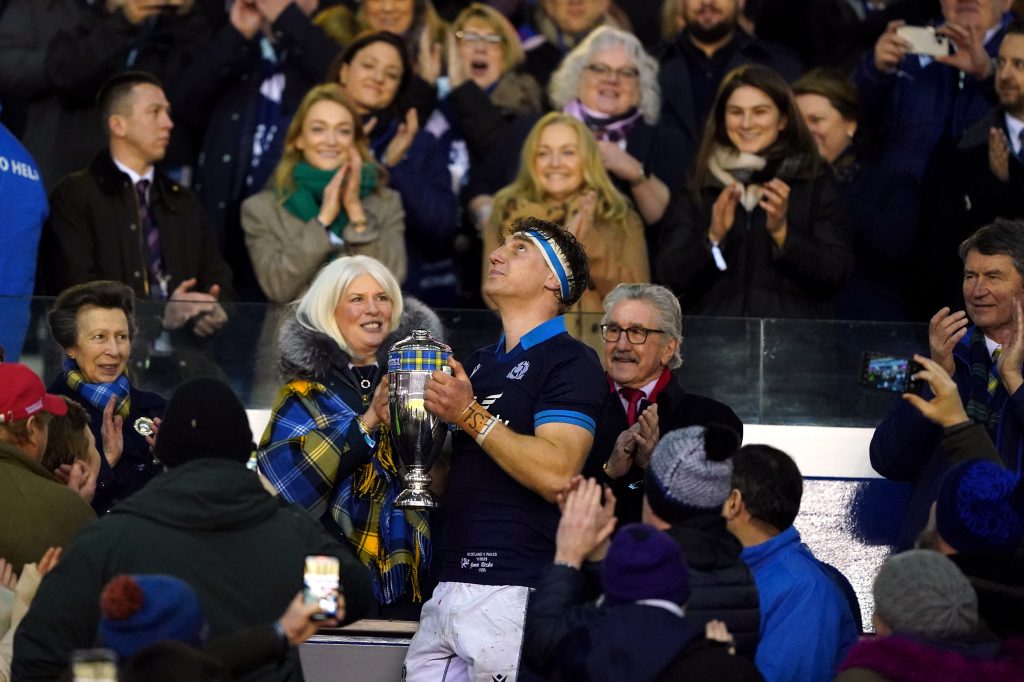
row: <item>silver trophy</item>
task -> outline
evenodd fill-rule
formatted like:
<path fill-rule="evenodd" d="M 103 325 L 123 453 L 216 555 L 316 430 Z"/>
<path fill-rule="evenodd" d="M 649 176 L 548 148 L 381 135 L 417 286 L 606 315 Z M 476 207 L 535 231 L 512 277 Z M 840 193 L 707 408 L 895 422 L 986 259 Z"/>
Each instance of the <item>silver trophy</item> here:
<path fill-rule="evenodd" d="M 388 395 L 392 442 L 404 467 L 403 481 L 406 488 L 395 499 L 395 506 L 404 509 L 435 509 L 440 505 L 430 491 L 431 478 L 429 472 L 442 448 L 447 432 L 447 426 L 439 417 L 429 414 L 424 407 L 424 392 L 427 381 L 433 371 L 439 369 L 450 374 L 451 370 L 448 361 L 452 354 L 450 347 L 432 337 L 427 330 L 417 329 L 408 337 L 394 344 L 388 354 Z"/>

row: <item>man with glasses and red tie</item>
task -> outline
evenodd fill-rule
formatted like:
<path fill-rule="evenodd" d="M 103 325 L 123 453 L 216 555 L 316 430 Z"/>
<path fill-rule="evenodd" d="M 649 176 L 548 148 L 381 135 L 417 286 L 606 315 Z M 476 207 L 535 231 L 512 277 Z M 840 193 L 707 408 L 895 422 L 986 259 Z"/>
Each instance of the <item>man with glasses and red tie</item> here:
<path fill-rule="evenodd" d="M 601 327 L 603 340 L 608 395 L 584 471 L 585 476 L 593 476 L 610 484 L 617 498 L 616 513 L 619 526 L 640 521 L 646 468 L 660 435 L 682 427 L 715 423 L 729 427 L 742 436 L 742 423 L 730 407 L 715 400 L 686 392 L 672 370 L 681 366 L 682 314 L 678 300 L 671 291 L 659 284 L 619 284 L 602 301 L 605 313 Z"/>

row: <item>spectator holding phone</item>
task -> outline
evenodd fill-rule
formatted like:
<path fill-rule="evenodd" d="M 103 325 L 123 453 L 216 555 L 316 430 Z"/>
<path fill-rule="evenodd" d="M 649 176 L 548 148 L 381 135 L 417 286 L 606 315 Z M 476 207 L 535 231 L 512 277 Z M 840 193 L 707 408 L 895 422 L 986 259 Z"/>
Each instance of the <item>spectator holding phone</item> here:
<path fill-rule="evenodd" d="M 994 72 L 992 61 L 1010 18 L 1011 0 L 979 0 L 975 3 L 956 0 L 941 0 L 942 23 L 935 31 L 936 35 L 946 37 L 952 45 L 952 53 L 944 56 L 916 54 L 912 43 L 899 35 L 899 29 L 906 24 L 899 20 L 890 22 L 872 50 L 862 57 L 854 78 L 862 97 L 866 124 L 881 137 L 892 160 L 900 164 L 916 178 L 921 178 L 936 147 L 945 139 L 955 143 L 969 126 L 981 119 L 994 103 L 992 80 Z"/>
<path fill-rule="evenodd" d="M 195 379 L 180 386 L 169 403 L 156 440 L 155 455 L 169 470 L 123 503 L 68 547 L 58 566 L 41 585 L 35 601 L 16 634 L 12 672 L 18 680 L 51 680 L 63 673 L 74 650 L 92 646 L 101 618 L 98 596 L 109 581 L 120 574 L 160 573 L 185 581 L 194 588 L 209 624 L 211 640 L 276 620 L 302 587 L 304 557 L 310 554 L 328 554 L 339 558 L 346 601 L 346 621 L 363 617 L 372 599 L 368 576 L 358 560 L 302 508 L 275 500 L 246 466 L 254 447 L 245 408 L 228 385 L 213 379 Z M 298 654 L 292 648 L 274 668 L 262 667 L 253 679 L 284 680 L 299 676 Z"/>
<path fill-rule="evenodd" d="M 1010 471 L 1019 473 L 1024 467 L 1024 383 L 1021 372 L 1024 361 L 1024 270 L 1024 221 L 999 219 L 980 229 L 959 246 L 964 265 L 962 289 L 966 311 L 953 311 L 941 308 L 929 321 L 930 359 L 953 380 L 969 420 L 984 427 L 998 451 L 1000 460 Z M 887 478 L 914 484 L 899 538 L 900 547 L 909 547 L 926 523 L 931 502 L 935 500 L 943 477 L 952 464 L 950 454 L 942 447 L 943 427 L 954 426 L 947 415 L 939 421 L 934 407 L 910 398 L 896 403 L 876 429 L 869 451 L 874 469 Z M 939 405 L 952 398 L 948 383 L 926 375 L 921 376 L 930 382 L 922 397 L 930 403 L 937 394 L 943 398 Z M 935 423 L 926 416 L 931 411 Z"/>

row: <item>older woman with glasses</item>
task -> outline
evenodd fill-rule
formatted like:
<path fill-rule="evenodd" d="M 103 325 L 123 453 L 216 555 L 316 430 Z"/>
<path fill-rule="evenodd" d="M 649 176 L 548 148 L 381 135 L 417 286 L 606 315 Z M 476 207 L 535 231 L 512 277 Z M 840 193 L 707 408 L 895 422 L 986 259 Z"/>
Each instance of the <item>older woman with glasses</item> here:
<path fill-rule="evenodd" d="M 554 106 L 583 123 L 595 139 L 602 163 L 617 190 L 631 199 L 648 229 L 646 236 L 651 252 L 656 251 L 657 231 L 653 227 L 664 215 L 673 193 L 682 187 L 687 162 L 678 159 L 678 150 L 682 145 L 682 134 L 670 127 L 658 125 L 661 97 L 657 79 L 657 63 L 644 50 L 638 39 L 630 33 L 609 27 L 601 27 L 594 31 L 571 52 L 551 79 L 549 97 Z M 509 180 L 510 157 L 519 149 L 535 119 L 525 117 L 509 124 L 503 131 L 500 143 L 496 143 L 487 166 L 481 171 L 470 190 L 473 196 L 492 194 L 494 188 Z M 472 207 L 478 210 L 484 205 L 481 199 L 473 199 Z"/>

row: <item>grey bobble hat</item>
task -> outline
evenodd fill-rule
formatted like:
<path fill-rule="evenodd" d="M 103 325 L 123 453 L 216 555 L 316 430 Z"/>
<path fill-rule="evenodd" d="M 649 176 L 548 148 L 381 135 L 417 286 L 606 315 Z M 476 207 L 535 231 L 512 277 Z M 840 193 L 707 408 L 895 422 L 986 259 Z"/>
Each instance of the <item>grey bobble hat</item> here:
<path fill-rule="evenodd" d="M 711 513 L 718 514 L 731 491 L 732 465 L 731 456 L 740 446 L 740 437 L 731 428 L 717 424 L 694 426 L 672 431 L 662 436 L 655 449 L 645 477 L 645 494 L 652 511 L 667 523 L 675 523 L 687 518 Z"/>
<path fill-rule="evenodd" d="M 890 557 L 883 565 L 875 580 L 873 590 L 876 614 L 896 633 L 915 635 L 937 639 L 960 638 L 974 633 L 978 625 L 977 596 L 969 581 L 949 558 L 933 550 L 911 550 Z"/>

